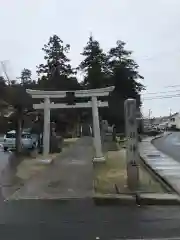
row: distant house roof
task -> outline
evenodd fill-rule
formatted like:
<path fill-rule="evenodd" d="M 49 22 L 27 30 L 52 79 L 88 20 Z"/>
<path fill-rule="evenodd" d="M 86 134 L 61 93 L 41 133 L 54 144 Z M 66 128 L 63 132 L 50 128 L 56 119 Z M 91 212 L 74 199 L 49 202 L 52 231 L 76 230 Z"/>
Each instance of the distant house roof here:
<path fill-rule="evenodd" d="M 178 112 L 175 113 L 170 116 L 170 117 L 174 117 L 180 113 Z"/>

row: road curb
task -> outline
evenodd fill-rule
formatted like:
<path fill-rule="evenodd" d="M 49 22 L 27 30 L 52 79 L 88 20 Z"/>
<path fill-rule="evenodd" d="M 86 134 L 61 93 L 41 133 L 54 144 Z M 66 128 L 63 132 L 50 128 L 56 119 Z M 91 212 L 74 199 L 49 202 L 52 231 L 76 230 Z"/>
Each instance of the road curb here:
<path fill-rule="evenodd" d="M 167 192 L 170 192 L 170 190 L 178 194 L 178 193 L 169 182 L 168 182 L 161 176 L 146 162 L 142 156 L 140 156 L 140 160 L 141 158 L 142 163 L 146 169 L 149 173 L 150 174 L 158 181 Z"/>
<path fill-rule="evenodd" d="M 140 194 L 139 195 L 140 201 L 140 205 L 162 205 L 160 206 L 169 205 L 180 205 L 180 197 L 176 194 L 158 194 L 154 193 L 153 195 L 153 193 L 149 194 L 148 193 L 146 194 L 142 193 Z"/>
<path fill-rule="evenodd" d="M 174 194 L 170 194 L 144 193 L 139 193 L 135 194 L 94 194 L 93 198 L 94 204 L 100 206 L 115 205 L 113 206 L 120 205 L 126 205 L 124 206 L 131 205 L 145 206 L 148 205 L 157 205 L 161 206 L 168 205 L 180 205 L 180 198 L 178 195 Z"/>
<path fill-rule="evenodd" d="M 154 137 L 151 141 L 164 137 L 166 137 L 172 134 L 172 132 L 170 132 L 168 133 L 164 135 L 165 134 L 161 134 L 159 135 Z"/>
<path fill-rule="evenodd" d="M 151 167 L 151 166 L 144 158 L 141 154 L 140 152 L 140 158 L 142 162 L 147 169 L 157 180 L 158 181 L 160 182 L 165 189 L 169 192 L 169 190 L 170 190 L 175 193 L 179 196 L 180 194 L 179 190 L 171 184 L 165 176 L 161 176 L 156 170 Z M 157 139 L 157 138 L 169 136 L 169 135 L 173 133 L 171 132 L 167 134 L 165 135 L 167 136 L 161 136 L 154 138 L 150 140 L 149 141 L 150 144 L 154 146 L 153 143 L 153 141 Z M 163 153 L 159 151 L 159 150 L 154 147 L 156 150 L 157 151 L 162 154 Z"/>
<path fill-rule="evenodd" d="M 11 197 L 7 199 L 5 199 L 5 202 L 14 201 L 24 201 L 28 200 L 35 201 L 40 200 L 44 201 L 49 200 L 59 201 L 59 203 L 67 203 L 68 201 L 77 200 L 87 199 L 92 200 L 96 206 L 118 206 L 116 205 L 123 206 L 146 206 L 150 205 L 163 206 L 171 206 L 180 205 L 180 198 L 175 194 L 156 194 L 140 193 L 136 195 L 131 194 L 127 195 L 128 194 L 96 194 L 92 197 L 75 197 L 71 198 L 65 197 L 57 197 L 59 196 L 53 197 L 27 197 L 21 198 Z"/>
<path fill-rule="evenodd" d="M 96 205 L 104 206 L 105 205 L 136 205 L 136 201 L 135 197 L 131 195 L 121 194 L 97 194 L 95 193 L 93 197 L 92 197 L 95 204 Z"/>
<path fill-rule="evenodd" d="M 160 180 L 162 182 L 175 192 L 176 194 L 180 195 L 179 189 L 178 191 L 176 188 L 166 179 L 167 178 L 160 175 L 160 174 L 153 169 L 152 170 L 151 166 L 147 163 L 146 162 L 144 159 L 145 164 L 151 169 Z M 169 133 L 164 136 L 161 137 L 166 137 L 172 134 L 172 132 Z M 152 139 L 150 142 L 154 147 L 153 142 L 155 140 L 157 139 Z M 162 152 L 157 149 L 161 154 Z"/>

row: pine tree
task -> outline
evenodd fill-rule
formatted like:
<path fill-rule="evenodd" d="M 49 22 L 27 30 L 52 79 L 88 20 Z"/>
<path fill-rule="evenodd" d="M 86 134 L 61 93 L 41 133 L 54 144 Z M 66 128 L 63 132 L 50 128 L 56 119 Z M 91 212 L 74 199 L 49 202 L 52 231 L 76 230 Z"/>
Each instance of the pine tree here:
<path fill-rule="evenodd" d="M 139 112 L 141 103 L 140 96 L 140 92 L 145 88 L 140 82 L 139 84 L 139 80 L 144 78 L 138 73 L 139 68 L 138 64 L 132 59 L 132 52 L 125 49 L 125 43 L 121 41 L 117 41 L 116 47 L 110 49 L 108 56 L 108 68 L 109 74 L 111 81 L 115 85 L 115 89 L 110 98 L 109 101 L 110 112 L 109 110 L 110 121 L 120 127 L 119 131 L 122 132 L 124 131 L 124 101 L 128 98 L 133 98 L 137 100 L 137 112 Z M 118 110 L 116 109 L 118 105 Z"/>
<path fill-rule="evenodd" d="M 68 44 L 64 45 L 62 40 L 56 35 L 53 35 L 49 40 L 48 44 L 45 44 L 43 48 L 41 49 L 43 50 L 45 54 L 44 59 L 46 62 L 45 64 L 40 64 L 37 68 L 37 72 L 40 78 L 39 82 L 44 88 L 49 87 L 57 89 L 64 90 L 64 88 L 67 88 L 68 83 L 66 82 L 74 73 L 74 72 L 70 64 L 70 60 L 68 59 L 67 55 L 70 49 L 70 45 Z M 42 83 L 41 81 L 42 78 Z"/>
<path fill-rule="evenodd" d="M 143 79 L 143 78 L 138 71 L 139 67 L 137 63 L 131 58 L 132 52 L 127 50 L 125 50 L 125 43 L 121 41 L 117 41 L 117 46 L 115 47 L 110 49 L 108 56 L 108 66 L 109 72 L 113 80 L 115 87 L 115 91 L 116 91 L 125 99 L 129 97 L 137 98 L 138 100 L 138 95 L 144 88 L 144 86 L 136 80 Z"/>
<path fill-rule="evenodd" d="M 24 85 L 28 85 L 32 83 L 32 79 L 31 78 L 32 74 L 31 70 L 30 70 L 26 68 L 24 68 L 21 73 L 21 76 L 17 79 L 19 79 L 21 80 L 21 84 Z"/>
<path fill-rule="evenodd" d="M 99 42 L 95 40 L 94 40 L 92 36 L 90 36 L 86 46 L 85 45 L 82 55 L 86 58 L 80 63 L 79 68 L 85 75 L 83 83 L 88 88 L 99 88 L 104 86 L 105 85 L 106 69 L 106 63 L 107 59 L 106 55 L 101 48 Z"/>

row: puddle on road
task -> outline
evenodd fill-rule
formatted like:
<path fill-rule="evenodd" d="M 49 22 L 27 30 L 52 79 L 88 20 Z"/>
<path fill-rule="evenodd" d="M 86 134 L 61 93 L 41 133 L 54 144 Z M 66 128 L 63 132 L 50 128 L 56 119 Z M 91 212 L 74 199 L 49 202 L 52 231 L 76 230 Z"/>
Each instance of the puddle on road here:
<path fill-rule="evenodd" d="M 161 157 L 161 155 L 159 154 L 148 154 L 147 157 L 152 158 Z"/>
<path fill-rule="evenodd" d="M 61 181 L 57 180 L 59 181 L 54 181 L 49 183 L 48 186 L 48 187 L 53 188 L 55 188 L 61 185 Z"/>
<path fill-rule="evenodd" d="M 152 164 L 154 166 L 171 166 L 169 167 L 174 166 L 175 166 L 179 167 L 179 163 L 178 162 L 176 163 L 177 162 L 164 161 L 158 162 L 160 161 L 153 161 Z"/>
<path fill-rule="evenodd" d="M 74 159 L 75 160 L 67 161 L 63 164 L 69 165 L 73 164 L 74 165 L 86 165 L 87 163 L 86 162 L 82 160 L 78 160 Z"/>
<path fill-rule="evenodd" d="M 154 168 L 157 170 L 174 170 L 177 171 L 175 170 L 180 170 L 180 166 L 155 166 Z"/>

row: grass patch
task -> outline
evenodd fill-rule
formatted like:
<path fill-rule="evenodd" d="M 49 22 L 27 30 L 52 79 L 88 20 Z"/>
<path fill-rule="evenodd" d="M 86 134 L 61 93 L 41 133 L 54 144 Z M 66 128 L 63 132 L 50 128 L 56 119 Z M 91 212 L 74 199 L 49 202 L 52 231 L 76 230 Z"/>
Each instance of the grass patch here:
<path fill-rule="evenodd" d="M 105 156 L 106 158 L 106 162 L 104 163 L 94 163 L 94 186 L 95 192 L 103 194 L 111 194 L 116 193 L 116 189 L 115 184 L 118 188 L 119 193 L 126 193 L 126 194 L 130 193 L 127 184 L 126 158 L 126 150 L 122 148 L 116 151 L 108 151 Z M 138 191 L 146 193 L 164 193 L 165 191 L 164 189 L 159 182 L 155 179 L 153 177 L 141 164 L 139 167 L 139 187 Z"/>
<path fill-rule="evenodd" d="M 115 188 L 115 184 L 117 184 L 121 192 L 125 192 L 127 193 L 128 191 L 126 183 L 126 179 L 127 179 L 125 162 L 123 160 L 123 152 L 122 150 L 118 151 L 108 151 L 106 154 L 106 162 L 104 163 L 94 163 L 94 184 L 95 192 L 100 193 L 108 194 L 109 193 L 116 193 Z"/>

